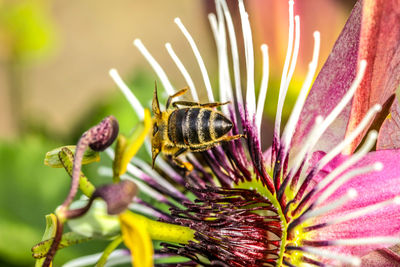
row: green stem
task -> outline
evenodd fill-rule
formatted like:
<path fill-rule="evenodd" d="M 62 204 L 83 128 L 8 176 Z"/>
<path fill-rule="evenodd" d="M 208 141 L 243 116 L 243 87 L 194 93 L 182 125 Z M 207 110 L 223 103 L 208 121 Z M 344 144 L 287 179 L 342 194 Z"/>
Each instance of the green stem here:
<path fill-rule="evenodd" d="M 178 225 L 161 222 L 155 221 L 150 221 L 148 226 L 151 238 L 154 240 L 177 243 L 186 244 L 190 241 L 194 241 L 194 235 L 195 231 L 187 227 L 182 226 Z"/>
<path fill-rule="evenodd" d="M 150 219 L 144 216 L 135 213 L 131 213 L 131 218 L 135 224 L 140 224 L 145 225 L 149 234 L 151 239 L 160 241 L 177 243 L 186 244 L 190 241 L 194 241 L 194 235 L 195 231 L 187 227 L 168 223 L 156 221 Z"/>
<path fill-rule="evenodd" d="M 122 236 L 121 235 L 117 237 L 107 246 L 102 255 L 96 264 L 96 267 L 100 267 L 104 266 L 109 256 L 119 245 L 123 240 Z"/>

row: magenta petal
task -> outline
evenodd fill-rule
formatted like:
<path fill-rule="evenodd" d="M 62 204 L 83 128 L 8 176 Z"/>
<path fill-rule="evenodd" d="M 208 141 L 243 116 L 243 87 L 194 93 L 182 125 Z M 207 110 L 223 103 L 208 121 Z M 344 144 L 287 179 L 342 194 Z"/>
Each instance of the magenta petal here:
<path fill-rule="evenodd" d="M 358 163 L 353 167 L 355 168 L 372 164 L 379 161 L 383 163 L 384 169 L 381 171 L 355 177 L 337 190 L 328 200 L 327 202 L 335 201 L 345 194 L 351 188 L 357 190 L 358 196 L 339 209 L 327 215 L 321 216 L 315 219 L 315 223 L 329 222 L 331 219 L 336 218 L 362 207 L 364 207 L 393 198 L 400 195 L 400 170 L 399 166 L 400 158 L 400 150 L 382 150 L 369 153 Z M 341 223 L 322 228 L 313 232 L 315 235 L 313 239 L 318 240 L 330 240 L 367 237 L 382 236 L 399 236 L 400 232 L 400 205 L 391 204 L 381 209 L 360 217 Z M 384 247 L 384 245 L 373 245 L 369 246 L 359 246 L 333 247 L 334 250 L 339 250 L 344 253 L 362 256 L 374 249 Z"/>
<path fill-rule="evenodd" d="M 390 116 L 386 119 L 382 125 L 380 131 L 379 129 L 379 134 L 377 142 L 377 150 L 388 149 L 393 149 L 400 148 L 400 106 L 396 97 L 390 111 Z"/>
<path fill-rule="evenodd" d="M 344 28 L 335 44 L 331 53 L 315 81 L 310 91 L 300 117 L 293 140 L 292 145 L 296 147 L 300 146 L 311 129 L 315 120 L 316 116 L 321 115 L 324 117 L 336 106 L 350 87 L 356 74 L 358 61 L 359 39 L 361 28 L 361 18 L 362 4 L 359 0 L 355 6 Z M 328 151 L 344 138 L 350 112 L 350 105 L 348 105 L 322 137 L 315 150 Z"/>
<path fill-rule="evenodd" d="M 400 0 L 364 0 L 362 14 L 362 26 L 359 47 L 359 60 L 366 59 L 368 63 L 366 73 L 363 80 L 354 97 L 347 132 L 351 132 L 359 123 L 365 115 L 368 110 L 376 103 L 383 104 L 397 89 L 400 82 Z M 353 152 L 363 137 L 362 133 L 350 146 L 347 152 Z"/>

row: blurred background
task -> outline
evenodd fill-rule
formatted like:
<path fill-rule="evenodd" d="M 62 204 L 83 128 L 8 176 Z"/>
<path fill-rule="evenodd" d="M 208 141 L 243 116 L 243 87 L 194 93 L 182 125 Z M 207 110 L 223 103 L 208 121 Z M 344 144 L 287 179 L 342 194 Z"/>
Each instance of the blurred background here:
<path fill-rule="evenodd" d="M 190 73 L 198 88 L 202 86 L 202 78 L 192 52 L 186 40 L 173 22 L 174 18 L 179 16 L 194 38 L 204 59 L 214 87 L 218 86 L 216 51 L 207 16 L 214 8 L 213 1 L 157 0 L 120 0 L 116 1 L 98 0 L 66 1 L 34 0 L 0 0 L 0 200 L 0 266 L 33 266 L 30 248 L 39 241 L 45 228 L 45 215 L 52 212 L 64 199 L 68 191 L 70 180 L 63 169 L 52 169 L 43 165 L 44 154 L 48 151 L 59 146 L 76 143 L 82 133 L 107 115 L 112 114 L 119 120 L 122 133 L 128 134 L 137 121 L 133 111 L 108 75 L 109 68 L 116 68 L 125 81 L 144 104 L 150 103 L 156 76 L 142 56 L 131 43 L 136 38 L 140 38 L 169 75 L 170 80 L 177 89 L 185 87 L 186 83 L 166 51 L 164 44 L 169 41 Z M 263 0 L 246 0 L 245 4 L 252 24 L 256 59 L 256 86 L 260 84 L 261 62 L 260 44 L 265 43 L 269 45 L 271 74 L 265 110 L 264 138 L 267 145 L 274 113 L 277 91 L 287 45 L 287 1 Z M 313 43 L 312 32 L 318 29 L 321 33 L 321 45 L 320 68 L 327 57 L 354 4 L 355 0 L 297 0 L 295 7 L 301 19 L 301 41 L 299 61 L 287 100 L 286 116 L 293 104 L 311 58 Z M 57 255 L 55 265 L 59 266 L 68 259 L 103 250 L 107 243 L 93 242 L 62 250 Z M 97 175 L 96 168 L 102 164 L 107 164 L 107 158 L 98 163 L 92 164 L 84 168 L 85 174 L 97 184 L 108 182 Z M 238 26 L 236 1 L 230 1 L 231 9 Z"/>

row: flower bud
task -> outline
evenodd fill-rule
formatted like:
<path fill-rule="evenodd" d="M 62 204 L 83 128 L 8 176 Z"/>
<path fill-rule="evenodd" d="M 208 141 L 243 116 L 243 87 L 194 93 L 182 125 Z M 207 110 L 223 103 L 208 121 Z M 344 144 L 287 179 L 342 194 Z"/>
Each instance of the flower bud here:
<path fill-rule="evenodd" d="M 117 136 L 119 131 L 119 127 L 118 122 L 114 116 L 109 116 L 104 119 L 97 125 L 88 130 L 86 134 L 89 140 L 89 147 L 95 151 L 103 151 L 112 144 Z"/>
<path fill-rule="evenodd" d="M 124 180 L 119 183 L 115 184 L 106 185 L 99 188 L 94 192 L 92 198 L 101 197 L 107 204 L 107 209 L 108 213 L 112 215 L 114 214 L 118 214 L 125 210 L 132 201 L 133 197 L 137 194 L 138 190 L 136 184 L 128 180 Z"/>

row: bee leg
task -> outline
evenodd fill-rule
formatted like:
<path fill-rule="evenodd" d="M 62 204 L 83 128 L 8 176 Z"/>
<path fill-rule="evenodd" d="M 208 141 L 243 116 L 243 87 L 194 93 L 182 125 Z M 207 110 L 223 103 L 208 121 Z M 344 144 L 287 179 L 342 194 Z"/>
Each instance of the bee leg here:
<path fill-rule="evenodd" d="M 188 87 L 186 87 L 184 88 L 172 95 L 168 97 L 166 105 L 166 109 L 168 109 L 172 101 L 172 99 L 182 95 L 186 93 L 188 89 Z"/>
<path fill-rule="evenodd" d="M 226 142 L 238 139 L 242 137 L 246 138 L 247 137 L 243 134 L 238 134 L 240 135 L 229 136 L 225 136 L 220 138 L 218 141 L 221 142 L 221 141 Z"/>
<path fill-rule="evenodd" d="M 178 158 L 173 158 L 173 161 L 181 168 L 186 169 L 184 170 L 188 173 L 187 174 L 191 172 L 193 169 L 194 168 L 192 164 L 188 162 L 185 162 L 181 160 Z"/>
<path fill-rule="evenodd" d="M 177 157 L 187 151 L 187 148 L 181 148 L 173 155 L 172 159 L 178 166 L 184 169 L 190 173 L 193 169 L 193 165 L 192 164 L 188 162 L 184 162 Z"/>
<path fill-rule="evenodd" d="M 173 158 L 176 158 L 180 155 L 187 151 L 187 148 L 180 148 L 173 156 Z"/>
<path fill-rule="evenodd" d="M 172 105 L 174 108 L 178 108 L 178 105 L 187 106 L 200 106 L 200 104 L 196 102 L 186 101 L 176 101 L 172 103 Z"/>
<path fill-rule="evenodd" d="M 202 107 L 215 108 L 230 103 L 230 101 L 222 103 L 218 102 L 210 103 L 205 103 L 201 104 L 196 102 L 184 101 L 176 101 L 172 103 L 172 105 L 174 108 L 178 108 L 178 105 L 187 106 L 197 106 Z"/>
<path fill-rule="evenodd" d="M 215 108 L 220 106 L 225 105 L 230 103 L 230 101 L 226 101 L 228 102 L 220 103 L 221 102 L 205 103 L 199 105 L 202 107 Z"/>

